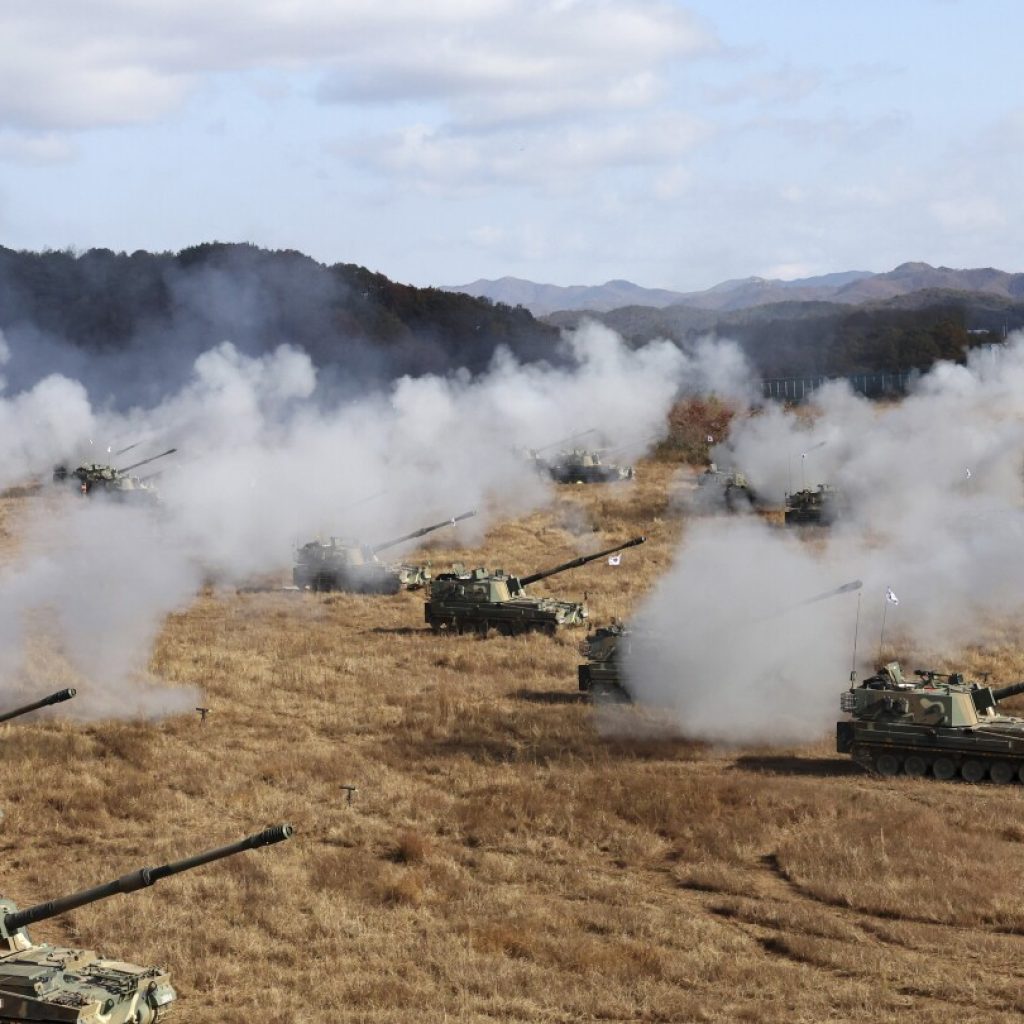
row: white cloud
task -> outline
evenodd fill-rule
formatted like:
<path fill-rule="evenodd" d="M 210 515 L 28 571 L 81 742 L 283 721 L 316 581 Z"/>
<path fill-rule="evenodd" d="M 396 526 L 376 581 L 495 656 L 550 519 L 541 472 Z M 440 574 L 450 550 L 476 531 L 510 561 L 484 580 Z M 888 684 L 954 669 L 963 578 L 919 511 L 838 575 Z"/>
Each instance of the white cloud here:
<path fill-rule="evenodd" d="M 377 173 L 397 174 L 425 188 L 444 192 L 457 191 L 465 186 L 518 183 L 556 192 L 578 190 L 581 178 L 602 169 L 671 166 L 706 134 L 706 128 L 695 119 L 680 113 L 654 112 L 619 121 L 612 119 L 578 120 L 570 127 L 554 127 L 491 135 L 469 134 L 418 124 L 394 133 L 337 145 L 336 151 Z"/>
<path fill-rule="evenodd" d="M 0 161 L 37 165 L 42 165 L 66 161 L 74 155 L 76 149 L 65 136 L 52 132 L 35 133 L 31 132 L 8 132 L 0 131 Z"/>
<path fill-rule="evenodd" d="M 929 205 L 929 212 L 942 227 L 959 230 L 976 230 L 992 228 L 1006 222 L 1007 216 L 999 204 L 989 197 L 967 195 L 956 198 L 936 200 Z"/>
<path fill-rule="evenodd" d="M 463 116 L 478 120 L 550 116 L 585 103 L 622 108 L 648 104 L 657 90 L 656 70 L 667 61 L 711 47 L 712 41 L 685 11 L 666 0 L 444 0 L 427 4 L 405 0 L 384 4 L 355 0 L 204 0 L 148 0 L 58 0 L 42 4 L 8 4 L 0 7 L 0 49 L 6 54 L 0 73 L 0 124 L 34 129 L 83 128 L 157 118 L 181 100 L 200 75 L 233 70 L 267 68 L 325 72 L 323 97 L 351 102 L 435 99 L 464 105 Z"/>

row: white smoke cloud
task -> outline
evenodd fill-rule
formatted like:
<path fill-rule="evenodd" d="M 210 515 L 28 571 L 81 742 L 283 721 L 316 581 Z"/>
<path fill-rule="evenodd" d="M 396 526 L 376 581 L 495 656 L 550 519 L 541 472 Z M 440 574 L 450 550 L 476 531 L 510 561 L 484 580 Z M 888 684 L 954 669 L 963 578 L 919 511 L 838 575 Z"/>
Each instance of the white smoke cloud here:
<path fill-rule="evenodd" d="M 799 608 L 800 603 L 849 582 L 840 569 L 821 559 L 796 537 L 777 534 L 751 516 L 735 520 L 714 519 L 699 524 L 690 532 L 670 572 L 653 589 L 635 623 L 625 667 L 631 690 L 640 701 L 666 709 L 676 716 L 685 734 L 718 742 L 745 743 L 791 743 L 819 735 L 835 716 L 836 692 L 850 663 L 855 612 L 849 593 Z"/>
<path fill-rule="evenodd" d="M 692 394 L 712 394 L 743 408 L 755 403 L 760 397 L 746 356 L 736 341 L 701 338 L 697 343 L 692 354 L 686 355 L 685 368 L 686 391 Z"/>
<path fill-rule="evenodd" d="M 554 492 L 522 452 L 594 426 L 604 443 L 640 454 L 666 431 L 666 414 L 682 388 L 719 357 L 709 349 L 689 360 L 671 342 L 657 341 L 633 350 L 605 326 L 590 324 L 563 338 L 566 365 L 526 364 L 500 350 L 488 371 L 475 377 L 464 371 L 404 379 L 343 400 L 318 391 L 316 370 L 307 354 L 289 345 L 255 358 L 226 343 L 200 355 L 185 386 L 154 406 L 122 413 L 91 408 L 84 387 L 65 377 L 49 377 L 26 392 L 0 400 L 0 483 L 22 482 L 27 471 L 47 479 L 53 463 L 108 462 L 123 466 L 174 446 L 179 452 L 136 472 L 156 472 L 163 504 L 156 510 L 78 498 L 70 486 L 64 495 L 39 498 L 50 503 L 52 514 L 26 537 L 20 557 L 0 575 L 0 609 L 5 623 L 5 675 L 14 678 L 24 667 L 28 637 L 25 613 L 43 613 L 54 645 L 88 684 L 78 706 L 97 712 L 175 709 L 195 704 L 196 694 L 138 690 L 155 639 L 168 612 L 186 605 L 203 577 L 238 584 L 259 573 L 287 574 L 295 544 L 326 535 L 351 536 L 368 543 L 381 542 L 476 507 L 481 516 L 457 527 L 463 539 L 481 537 L 490 512 L 508 516 L 540 506 Z M 130 445 L 133 450 L 119 457 L 104 454 Z"/>
<path fill-rule="evenodd" d="M 865 583 L 858 670 L 870 670 L 877 656 L 886 587 L 900 595 L 900 606 L 889 614 L 889 634 L 953 658 L 964 646 L 984 636 L 991 621 L 1024 614 L 1024 336 L 1015 336 L 1002 348 L 972 352 L 964 366 L 940 364 L 919 379 L 911 395 L 899 403 L 871 403 L 838 383 L 822 388 L 807 409 L 789 410 L 773 406 L 734 422 L 729 438 L 713 452 L 719 462 L 744 470 L 760 496 L 779 503 L 786 492 L 829 482 L 848 499 L 848 512 L 826 535 L 805 536 L 750 520 L 719 520 L 688 532 L 671 574 L 659 584 L 637 617 L 638 637 L 630 667 L 631 684 L 639 697 L 675 708 L 684 732 L 717 740 L 779 742 L 817 739 L 836 714 L 836 696 L 850 668 L 855 611 L 846 597 L 767 618 L 791 602 L 859 577 Z"/>
<path fill-rule="evenodd" d="M 54 503 L 39 497 L 48 504 L 47 515 L 35 517 L 22 536 L 22 558 L 0 575 L 0 689 L 8 702 L 13 691 L 38 698 L 55 687 L 38 683 L 30 688 L 20 678 L 26 673 L 38 678 L 64 663 L 74 679 L 86 681 L 68 712 L 76 716 L 146 716 L 183 711 L 195 704 L 199 690 L 194 687 L 167 687 L 148 679 L 147 668 L 150 652 L 167 613 L 185 607 L 193 599 L 201 579 L 199 569 L 165 523 L 141 509 L 107 504 L 104 500 Z M 48 652 L 41 660 L 36 650 L 42 645 Z M 43 668 L 25 673 L 39 661 Z"/>

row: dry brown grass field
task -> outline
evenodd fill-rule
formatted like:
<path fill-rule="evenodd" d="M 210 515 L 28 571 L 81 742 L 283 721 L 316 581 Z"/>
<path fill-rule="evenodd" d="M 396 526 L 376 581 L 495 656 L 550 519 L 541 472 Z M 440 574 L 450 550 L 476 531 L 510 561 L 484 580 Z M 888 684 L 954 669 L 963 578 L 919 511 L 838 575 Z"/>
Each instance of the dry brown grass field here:
<path fill-rule="evenodd" d="M 657 740 L 604 739 L 599 715 L 576 696 L 577 630 L 558 637 L 432 637 L 423 622 L 421 594 L 387 597 L 210 591 L 167 621 L 151 661 L 153 675 L 173 683 L 201 684 L 212 712 L 205 726 L 193 714 L 161 721 L 75 723 L 51 717 L 0 727 L 3 893 L 26 905 L 290 820 L 298 830 L 290 843 L 240 856 L 36 926 L 33 937 L 169 967 L 180 996 L 177 1019 L 192 1024 L 453 1021 L 915 1021 L 1017 1021 L 1024 1010 L 1024 789 L 870 777 L 833 753 L 831 737 L 797 750 L 716 750 L 670 737 Z M 626 615 L 669 561 L 686 522 L 669 514 L 667 493 L 677 467 L 652 462 L 633 485 L 561 488 L 554 506 L 522 519 L 495 523 L 477 550 L 428 549 L 436 567 L 455 559 L 527 572 L 571 557 L 586 545 L 648 533 L 648 545 L 628 551 L 618 571 L 599 563 L 536 586 L 539 591 L 588 598 L 595 621 Z M 1004 639 L 1000 647 L 968 653 L 964 664 L 1006 682 L 1024 674 L 1024 652 Z M 8 537 L 37 496 L 22 495 L 0 503 Z"/>

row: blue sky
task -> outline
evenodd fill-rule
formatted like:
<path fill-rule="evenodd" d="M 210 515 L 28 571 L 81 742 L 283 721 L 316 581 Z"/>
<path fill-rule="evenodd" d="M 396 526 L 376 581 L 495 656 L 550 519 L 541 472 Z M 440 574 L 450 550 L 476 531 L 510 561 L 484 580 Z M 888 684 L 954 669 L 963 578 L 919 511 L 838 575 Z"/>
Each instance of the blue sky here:
<path fill-rule="evenodd" d="M 857 4 L 783 0 L 445 0 L 375 4 L 365 0 L 11 0 L 0 11 L 0 244 L 18 248 L 175 249 L 215 239 L 297 249 L 325 262 L 355 262 L 416 285 L 453 284 L 508 274 L 556 284 L 599 283 L 614 277 L 684 291 L 747 275 L 794 277 L 849 269 L 886 270 L 905 260 L 1017 270 L 1024 220 L 1017 172 L 1024 146 L 1024 91 L 1019 70 L 1024 6 L 1004 0 L 861 0 Z"/>

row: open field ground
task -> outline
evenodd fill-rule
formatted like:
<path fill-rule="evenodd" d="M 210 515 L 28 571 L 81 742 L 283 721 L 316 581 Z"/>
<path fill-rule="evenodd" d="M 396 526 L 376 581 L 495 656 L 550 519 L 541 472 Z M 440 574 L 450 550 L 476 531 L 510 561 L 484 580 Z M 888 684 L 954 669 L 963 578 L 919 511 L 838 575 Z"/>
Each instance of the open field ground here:
<path fill-rule="evenodd" d="M 290 820 L 299 831 L 291 842 L 226 861 L 34 927 L 34 938 L 168 967 L 180 994 L 176 1019 L 193 1024 L 452 1021 L 915 1021 L 1017 1021 L 1024 1008 L 1024 788 L 872 778 L 834 753 L 831 736 L 798 750 L 717 750 L 669 737 L 644 739 L 642 714 L 579 703 L 575 675 L 581 633 L 513 638 L 433 637 L 424 625 L 421 594 L 387 597 L 210 591 L 166 623 L 152 660 L 152 673 L 173 683 L 201 685 L 212 710 L 205 726 L 192 714 L 159 722 L 71 723 L 50 718 L 1 727 L 3 892 L 24 906 Z M 594 621 L 628 615 L 653 578 L 666 569 L 686 523 L 667 512 L 673 466 L 653 463 L 630 485 L 563 488 L 551 509 L 496 525 L 475 551 L 428 547 L 435 567 L 456 559 L 529 572 L 643 531 L 650 543 L 626 552 L 620 570 L 597 564 L 536 585 L 539 592 L 589 598 Z M 965 655 L 964 666 L 1007 682 L 1024 676 L 1024 651 L 1004 639 L 1000 647 Z M 9 535 L 37 495 L 3 502 Z M 838 694 L 845 680 L 821 680 Z"/>

